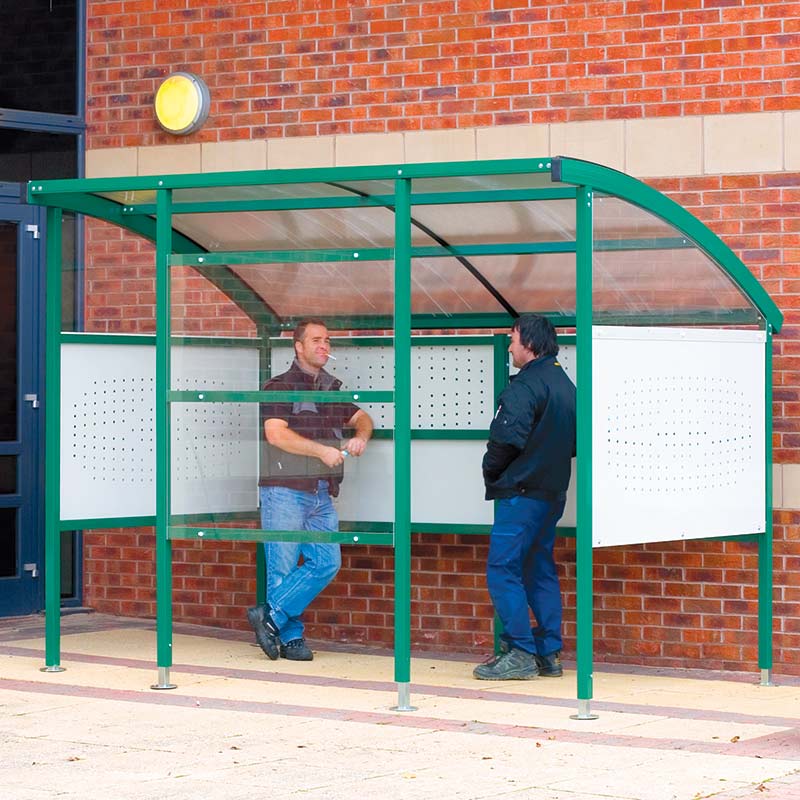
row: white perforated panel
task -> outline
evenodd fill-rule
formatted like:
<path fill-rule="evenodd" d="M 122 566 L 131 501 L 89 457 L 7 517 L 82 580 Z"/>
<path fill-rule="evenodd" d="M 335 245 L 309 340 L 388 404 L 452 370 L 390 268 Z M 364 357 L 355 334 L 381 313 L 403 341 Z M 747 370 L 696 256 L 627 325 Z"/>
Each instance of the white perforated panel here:
<path fill-rule="evenodd" d="M 412 429 L 486 429 L 493 415 L 492 368 L 492 345 L 458 345 L 456 336 L 452 345 L 422 345 L 415 342 L 412 348 Z M 335 357 L 325 368 L 343 382 L 342 390 L 393 390 L 394 370 L 394 353 L 391 345 L 361 346 L 337 345 L 334 337 L 332 350 Z M 361 405 L 373 418 L 376 428 L 391 428 L 395 425 L 393 404 L 366 403 Z M 293 357 L 293 347 L 283 344 L 273 349 L 272 374 L 277 375 L 287 370 Z"/>
<path fill-rule="evenodd" d="M 65 520 L 154 515 L 155 511 L 155 461 L 154 398 L 155 347 L 151 345 L 69 343 L 62 346 L 61 518 Z M 172 447 L 173 482 L 172 486 L 173 514 L 255 509 L 257 497 L 253 475 L 257 475 L 258 413 L 256 404 L 198 404 L 174 407 Z M 176 388 L 258 388 L 258 351 L 252 348 L 211 348 L 195 346 L 173 349 L 185 351 L 179 358 L 185 368 Z"/>
<path fill-rule="evenodd" d="M 748 331 L 597 327 L 593 336 L 593 540 L 597 546 L 753 533 L 765 530 L 764 333 Z"/>

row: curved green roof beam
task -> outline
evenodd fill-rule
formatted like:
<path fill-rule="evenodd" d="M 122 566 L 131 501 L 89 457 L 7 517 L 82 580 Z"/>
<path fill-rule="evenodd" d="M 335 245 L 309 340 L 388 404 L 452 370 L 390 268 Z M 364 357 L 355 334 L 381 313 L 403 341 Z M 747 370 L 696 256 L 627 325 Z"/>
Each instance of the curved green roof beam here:
<path fill-rule="evenodd" d="M 690 239 L 723 270 L 772 326 L 775 332 L 780 331 L 784 317 L 774 302 L 745 265 L 723 241 L 697 218 L 665 195 L 642 182 L 626 174 L 595 163 L 566 157 L 554 157 L 552 161 L 552 179 L 556 181 L 585 186 L 590 188 L 627 201 L 656 215 L 682 232 Z"/>

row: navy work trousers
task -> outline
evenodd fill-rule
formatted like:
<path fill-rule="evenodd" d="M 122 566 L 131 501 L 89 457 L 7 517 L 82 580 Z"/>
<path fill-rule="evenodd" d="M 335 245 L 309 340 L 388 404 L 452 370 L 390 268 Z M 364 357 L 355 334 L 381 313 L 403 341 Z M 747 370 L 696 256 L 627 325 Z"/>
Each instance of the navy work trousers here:
<path fill-rule="evenodd" d="M 504 629 L 502 637 L 509 646 L 544 656 L 561 650 L 562 601 L 558 576 L 553 554 L 556 525 L 564 510 L 565 500 L 548 501 L 519 496 L 496 501 L 495 519 L 491 534 L 487 568 L 487 585 L 493 603 Z M 537 625 L 532 630 L 529 609 L 533 612 Z"/>

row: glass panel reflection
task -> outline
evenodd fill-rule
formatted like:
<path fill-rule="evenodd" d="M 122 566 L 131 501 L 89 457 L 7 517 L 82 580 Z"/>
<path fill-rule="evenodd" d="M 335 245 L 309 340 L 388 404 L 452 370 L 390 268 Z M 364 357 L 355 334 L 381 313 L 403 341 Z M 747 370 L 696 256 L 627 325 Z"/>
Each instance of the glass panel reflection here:
<path fill-rule="evenodd" d="M 11 577 L 17 575 L 18 547 L 17 516 L 17 508 L 0 508 L 0 577 Z"/>
<path fill-rule="evenodd" d="M 0 494 L 14 494 L 17 490 L 17 456 L 0 456 Z"/>
<path fill-rule="evenodd" d="M 16 223 L 0 221 L 0 387 L 0 441 L 12 441 L 17 439 L 17 243 L 18 227 Z"/>

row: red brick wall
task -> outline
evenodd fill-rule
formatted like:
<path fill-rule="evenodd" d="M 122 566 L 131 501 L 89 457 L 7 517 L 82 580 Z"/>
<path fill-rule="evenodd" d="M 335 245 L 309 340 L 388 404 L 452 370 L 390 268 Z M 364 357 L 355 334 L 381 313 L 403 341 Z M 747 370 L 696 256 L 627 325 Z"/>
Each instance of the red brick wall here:
<path fill-rule="evenodd" d="M 88 147 L 134 146 L 170 142 L 155 124 L 150 108 L 156 86 L 169 70 L 190 69 L 207 80 L 213 100 L 208 124 L 191 138 L 195 141 L 486 126 L 519 123 L 676 116 L 800 109 L 800 76 L 796 68 L 800 41 L 800 3 L 723 0 L 667 0 L 663 2 L 598 2 L 506 0 L 268 0 L 88 0 Z"/>
<path fill-rule="evenodd" d="M 450 2 L 309 0 L 257 3 L 242 0 L 88 0 L 88 147 L 95 148 L 174 143 L 153 121 L 151 106 L 155 87 L 168 70 L 191 69 L 206 78 L 213 98 L 208 124 L 183 142 L 588 120 L 800 109 L 800 4 L 697 0 L 603 3 L 454 0 Z M 756 667 L 756 550 L 747 543 L 696 542 L 596 550 L 596 656 L 618 662 L 752 669 Z M 651 183 L 701 218 L 744 260 L 787 315 L 784 331 L 775 341 L 775 458 L 781 464 L 800 460 L 800 173 L 660 179 Z M 412 635 L 417 646 L 475 652 L 489 650 L 491 614 L 483 574 L 487 545 L 482 537 L 414 536 Z M 107 225 L 92 224 L 89 231 L 86 322 L 89 330 L 153 331 L 153 249 Z M 346 547 L 342 573 L 308 612 L 309 634 L 316 638 L 390 644 L 392 635 L 392 551 L 386 547 Z M 245 628 L 244 611 L 255 595 L 254 544 L 206 543 L 174 545 L 175 619 Z M 89 531 L 85 536 L 85 602 L 103 612 L 154 615 L 153 531 Z M 800 627 L 796 613 L 800 596 L 800 511 L 775 513 L 776 671 L 800 675 Z M 251 324 L 202 280 L 188 277 L 179 297 L 187 324 L 177 330 L 254 334 Z M 566 652 L 574 652 L 574 546 L 567 540 L 558 546 L 566 605 Z"/>

